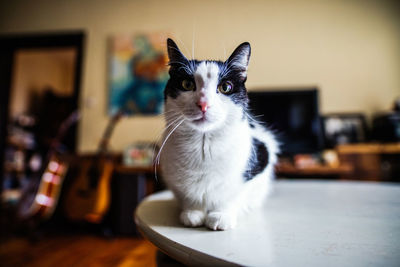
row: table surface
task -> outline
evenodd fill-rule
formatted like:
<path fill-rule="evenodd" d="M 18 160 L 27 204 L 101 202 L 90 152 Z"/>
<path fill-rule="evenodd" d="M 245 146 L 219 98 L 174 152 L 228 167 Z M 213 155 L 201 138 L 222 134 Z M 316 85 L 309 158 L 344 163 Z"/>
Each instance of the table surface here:
<path fill-rule="evenodd" d="M 149 196 L 138 206 L 135 216 L 136 224 L 143 235 L 170 256 L 186 264 L 199 266 L 203 265 L 288 266 L 400 266 L 400 188 L 399 184 L 359 182 L 309 181 L 305 180 L 301 181 L 280 180 L 275 183 L 275 189 L 268 202 L 262 210 L 250 214 L 240 220 L 236 228 L 225 231 L 211 231 L 205 228 L 185 228 L 178 221 L 179 208 L 171 192 L 165 191 Z"/>

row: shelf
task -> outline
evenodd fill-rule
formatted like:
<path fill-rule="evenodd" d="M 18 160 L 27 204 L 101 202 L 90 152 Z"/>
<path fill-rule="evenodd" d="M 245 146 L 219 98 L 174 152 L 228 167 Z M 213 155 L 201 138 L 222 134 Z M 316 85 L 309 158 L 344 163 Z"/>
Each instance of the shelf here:
<path fill-rule="evenodd" d="M 299 175 L 304 176 L 308 175 L 313 176 L 319 176 L 317 175 L 326 176 L 339 176 L 348 174 L 352 174 L 353 169 L 352 165 L 344 164 L 337 167 L 332 167 L 325 165 L 319 165 L 308 167 L 297 167 L 290 163 L 281 163 L 276 166 L 276 171 L 278 175 L 293 175 L 297 176 Z"/>
<path fill-rule="evenodd" d="M 339 154 L 400 154 L 400 143 L 385 143 L 387 144 L 379 143 L 363 143 L 359 144 L 351 144 L 339 145 L 335 148 Z"/>

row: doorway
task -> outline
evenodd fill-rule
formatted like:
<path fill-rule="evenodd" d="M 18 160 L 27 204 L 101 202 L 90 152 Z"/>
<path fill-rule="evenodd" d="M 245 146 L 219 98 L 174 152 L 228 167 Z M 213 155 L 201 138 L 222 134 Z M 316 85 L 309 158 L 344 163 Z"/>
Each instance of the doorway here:
<path fill-rule="evenodd" d="M 20 189 L 25 182 L 29 181 L 32 172 L 39 171 L 52 140 L 56 136 L 62 121 L 66 119 L 70 113 L 77 109 L 80 90 L 83 55 L 84 35 L 83 31 L 73 31 L 75 32 L 7 35 L 0 36 L 0 83 L 2 87 L 0 93 L 0 192 L 4 189 Z M 77 127 L 73 126 L 67 133 L 62 142 L 67 150 L 72 152 L 76 151 Z"/>

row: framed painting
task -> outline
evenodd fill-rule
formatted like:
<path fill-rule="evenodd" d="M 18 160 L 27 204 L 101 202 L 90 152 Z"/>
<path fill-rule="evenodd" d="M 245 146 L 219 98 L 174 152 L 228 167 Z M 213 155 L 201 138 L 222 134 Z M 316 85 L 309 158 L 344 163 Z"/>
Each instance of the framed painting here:
<path fill-rule="evenodd" d="M 368 130 L 365 115 L 361 113 L 339 113 L 337 114 L 328 114 L 322 117 L 325 139 L 325 145 L 329 148 L 333 148 L 337 145 L 342 144 L 356 143 L 365 142 L 368 140 Z"/>
<path fill-rule="evenodd" d="M 163 108 L 163 93 L 168 77 L 166 45 L 167 34 L 153 33 L 149 34 L 126 35 L 114 36 L 111 40 L 110 71 L 109 98 L 109 106 L 108 110 L 110 115 L 114 114 L 120 110 L 129 115 L 151 115 L 161 113 Z"/>

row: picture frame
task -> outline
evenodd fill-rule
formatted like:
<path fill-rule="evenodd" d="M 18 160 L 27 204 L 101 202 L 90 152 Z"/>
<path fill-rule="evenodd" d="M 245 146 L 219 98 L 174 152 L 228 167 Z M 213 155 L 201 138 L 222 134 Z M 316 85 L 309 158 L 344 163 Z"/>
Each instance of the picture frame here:
<path fill-rule="evenodd" d="M 168 60 L 166 48 L 166 41 L 168 34 L 161 32 L 152 32 L 148 33 L 122 34 L 110 37 L 109 79 L 109 94 L 108 113 L 112 115 L 123 109 L 125 115 L 129 116 L 134 115 L 156 115 L 161 113 L 163 109 L 164 99 L 164 89 L 168 79 Z"/>
<path fill-rule="evenodd" d="M 333 113 L 321 116 L 322 126 L 323 130 L 325 147 L 328 148 L 333 148 L 338 145 L 343 144 L 360 143 L 368 141 L 368 129 L 365 115 L 362 113 Z"/>

